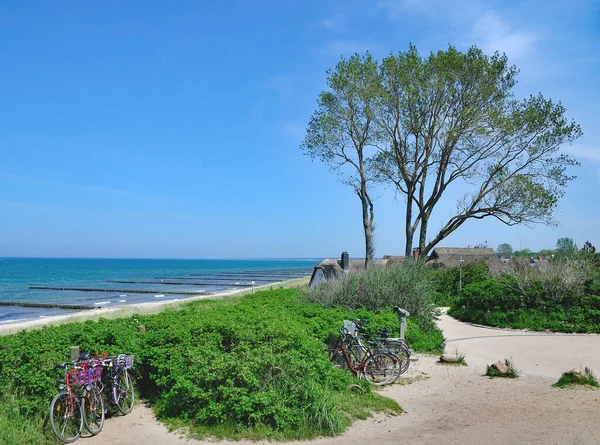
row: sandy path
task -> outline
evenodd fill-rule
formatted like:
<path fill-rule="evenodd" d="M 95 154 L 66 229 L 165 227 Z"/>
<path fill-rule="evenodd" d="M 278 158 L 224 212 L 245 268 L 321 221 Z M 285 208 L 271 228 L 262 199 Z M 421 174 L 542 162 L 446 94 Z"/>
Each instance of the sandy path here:
<path fill-rule="evenodd" d="M 415 380 L 411 385 L 395 385 L 384 390 L 384 394 L 397 400 L 407 413 L 397 417 L 381 416 L 357 422 L 344 435 L 334 438 L 322 438 L 309 442 L 294 442 L 298 444 L 331 445 L 377 443 L 381 445 L 407 443 L 414 445 L 445 444 L 476 445 L 489 442 L 499 442 L 509 444 L 559 444 L 600 445 L 600 391 L 583 389 L 569 390 L 554 389 L 550 386 L 564 370 L 578 366 L 580 361 L 600 372 L 600 336 L 537 334 L 484 328 L 463 324 L 443 315 L 440 325 L 449 341 L 447 351 L 457 349 L 465 354 L 469 367 L 456 367 L 439 365 L 436 358 L 425 356 L 411 366 L 407 377 Z M 154 420 L 151 410 L 139 404 L 130 416 L 108 419 L 100 436 L 84 440 L 89 444 L 121 443 L 131 445 L 171 445 L 212 443 L 185 439 L 167 432 L 166 428 Z M 488 379 L 482 375 L 487 363 L 510 356 L 524 373 L 518 380 Z M 219 442 L 224 445 L 229 444 L 242 445 L 246 442 Z"/>

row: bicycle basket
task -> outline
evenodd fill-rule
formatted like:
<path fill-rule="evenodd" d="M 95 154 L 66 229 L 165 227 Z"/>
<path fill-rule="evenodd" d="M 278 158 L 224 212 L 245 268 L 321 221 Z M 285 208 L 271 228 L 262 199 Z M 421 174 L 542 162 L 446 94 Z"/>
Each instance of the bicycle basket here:
<path fill-rule="evenodd" d="M 76 369 L 67 372 L 67 381 L 70 386 L 85 386 L 88 382 L 88 370 Z"/>
<path fill-rule="evenodd" d="M 347 334 L 354 336 L 356 335 L 356 324 L 353 322 L 349 320 L 344 320 L 344 329 Z"/>
<path fill-rule="evenodd" d="M 118 367 L 128 369 L 132 367 L 134 362 L 134 355 L 119 354 L 116 360 L 116 364 Z"/>
<path fill-rule="evenodd" d="M 88 372 L 88 383 L 95 383 L 101 380 L 103 370 L 102 366 L 97 366 L 93 368 L 91 368 Z"/>

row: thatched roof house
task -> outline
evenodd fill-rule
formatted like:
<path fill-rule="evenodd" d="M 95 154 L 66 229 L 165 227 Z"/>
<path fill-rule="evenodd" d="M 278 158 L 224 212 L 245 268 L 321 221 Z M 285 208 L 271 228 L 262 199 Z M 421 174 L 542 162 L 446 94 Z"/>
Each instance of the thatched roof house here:
<path fill-rule="evenodd" d="M 432 250 L 427 260 L 428 263 L 437 268 L 453 268 L 459 266 L 459 258 L 463 259 L 463 264 L 469 264 L 479 262 L 484 262 L 488 264 L 490 271 L 497 272 L 502 268 L 502 263 L 492 248 L 452 248 L 440 247 Z"/>
<path fill-rule="evenodd" d="M 364 270 L 365 258 L 354 259 L 350 259 L 344 251 L 340 259 L 326 259 L 314 267 L 309 286 L 313 286 L 323 281 L 342 276 L 344 273 L 353 272 L 359 272 Z M 373 259 L 371 262 L 371 266 L 379 266 L 379 267 L 387 265 L 390 260 L 385 258 L 383 259 Z"/>

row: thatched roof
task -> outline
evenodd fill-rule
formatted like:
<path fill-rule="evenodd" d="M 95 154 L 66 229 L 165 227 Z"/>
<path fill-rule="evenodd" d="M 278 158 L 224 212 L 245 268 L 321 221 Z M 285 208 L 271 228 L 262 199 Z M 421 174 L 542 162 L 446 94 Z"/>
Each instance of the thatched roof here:
<path fill-rule="evenodd" d="M 492 248 L 452 248 L 440 247 L 432 250 L 427 261 L 437 268 L 453 268 L 459 266 L 458 260 L 461 256 L 465 264 L 469 264 L 479 262 L 486 262 L 492 272 L 499 271 L 502 267 L 502 263 L 497 256 L 495 252 Z"/>
<path fill-rule="evenodd" d="M 322 270 L 324 278 L 327 280 L 342 276 L 345 273 L 342 267 L 341 259 L 326 259 L 314 267 L 313 274 L 311 278 L 311 284 L 318 270 Z M 357 259 L 349 259 L 349 272 L 359 272 L 364 270 L 365 258 L 359 258 Z M 388 264 L 388 259 L 373 259 L 370 263 L 370 267 L 380 267 Z"/>

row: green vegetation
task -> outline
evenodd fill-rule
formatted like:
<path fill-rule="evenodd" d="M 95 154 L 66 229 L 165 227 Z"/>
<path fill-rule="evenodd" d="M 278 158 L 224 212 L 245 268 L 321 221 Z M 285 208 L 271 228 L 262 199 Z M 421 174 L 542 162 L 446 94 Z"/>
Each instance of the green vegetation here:
<path fill-rule="evenodd" d="M 600 385 L 597 379 L 592 370 L 586 367 L 582 375 L 576 374 L 567 373 L 563 373 L 561 377 L 556 383 L 551 386 L 561 388 L 565 388 L 574 385 L 579 385 L 590 386 L 599 389 Z"/>
<path fill-rule="evenodd" d="M 417 350 L 432 352 L 439 352 L 443 350 L 444 338 L 434 322 L 437 311 L 433 300 L 434 292 L 431 286 L 432 269 L 422 261 L 414 261 L 391 267 L 374 267 L 358 273 L 351 272 L 340 279 L 327 281 L 305 291 L 305 297 L 307 301 L 315 302 L 329 308 L 342 307 L 354 311 L 354 318 L 360 318 L 367 322 L 368 329 L 374 332 L 380 328 L 391 328 L 393 335 L 398 335 L 398 317 L 389 309 L 394 306 L 399 306 L 409 311 L 411 315 L 407 320 L 406 340 Z M 373 311 L 378 311 L 375 317 Z"/>
<path fill-rule="evenodd" d="M 508 378 L 519 378 L 520 371 L 516 369 L 513 362 L 509 359 L 505 359 L 504 362 L 508 369 L 506 373 L 501 372 L 489 365 L 487 367 L 486 373 L 485 375 L 491 378 L 497 377 Z"/>
<path fill-rule="evenodd" d="M 24 395 L 11 390 L 6 390 L 0 399 L 0 443 L 4 445 L 40 445 L 50 443 L 44 433 L 43 427 L 45 419 L 41 412 L 34 415 L 28 415 L 23 408 Z"/>
<path fill-rule="evenodd" d="M 26 438 L 26 443 L 53 443 L 47 428 L 41 428 L 51 397 L 56 393 L 61 373 L 51 368 L 54 364 L 66 361 L 70 345 L 79 345 L 83 350 L 133 353 L 136 358 L 133 372 L 140 395 L 154 405 L 157 416 L 172 426 L 186 426 L 197 436 L 213 435 L 217 437 L 291 439 L 340 434 L 355 418 L 363 418 L 378 410 L 396 414 L 402 410 L 396 403 L 373 392 L 368 384 L 332 367 L 325 352 L 325 340 L 338 332 L 344 318 L 363 318 L 374 327 L 398 328 L 397 318 L 389 308 L 376 313 L 367 309 L 325 308 L 320 304 L 304 302 L 298 289 L 278 289 L 230 299 L 191 302 L 176 310 L 169 310 L 153 315 L 135 315 L 128 318 L 74 323 L 0 337 L 0 396 L 4 402 L 0 406 L 0 423 L 2 433 L 7 437 Z M 438 350 L 443 341 L 440 331 L 423 330 L 418 320 L 411 320 L 406 337 L 417 351 Z M 145 325 L 146 332 L 138 333 L 137 325 Z M 6 438 L 2 443 L 18 443 Z"/>
<path fill-rule="evenodd" d="M 434 292 L 433 297 L 434 303 L 438 306 L 452 306 L 457 300 L 459 295 L 460 279 L 460 273 L 459 268 L 453 268 L 435 271 L 431 276 L 431 282 Z M 485 262 L 478 262 L 466 264 L 462 267 L 462 282 L 463 290 L 466 285 L 485 281 L 492 278 L 488 266 Z"/>
<path fill-rule="evenodd" d="M 564 332 L 579 332 L 600 333 L 600 263 L 596 254 L 581 252 L 569 258 L 562 256 L 530 266 L 527 261 L 514 260 L 499 277 L 489 277 L 480 281 L 468 283 L 463 286 L 462 298 L 455 299 L 449 313 L 460 320 L 493 326 Z"/>

